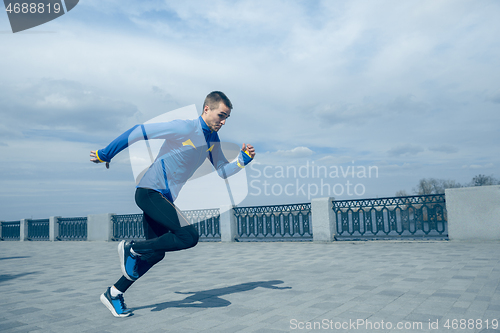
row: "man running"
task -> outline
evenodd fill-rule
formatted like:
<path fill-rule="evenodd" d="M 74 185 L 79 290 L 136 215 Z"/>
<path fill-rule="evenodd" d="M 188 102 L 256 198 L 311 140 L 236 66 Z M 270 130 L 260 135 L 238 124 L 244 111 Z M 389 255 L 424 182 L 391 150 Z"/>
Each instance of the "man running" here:
<path fill-rule="evenodd" d="M 142 176 L 136 188 L 135 201 L 143 213 L 144 232 L 146 240 L 134 242 L 121 241 L 118 246 L 121 268 L 123 276 L 100 296 L 102 303 L 117 317 L 128 317 L 133 312 L 125 306 L 123 294 L 131 285 L 154 265 L 163 259 L 166 252 L 187 249 L 197 245 L 199 236 L 195 227 L 191 225 L 174 203 L 182 187 L 207 157 L 222 178 L 226 178 L 238 172 L 254 159 L 255 151 L 252 145 L 243 144 L 236 161 L 229 163 L 222 152 L 218 132 L 229 117 L 232 109 L 232 104 L 225 94 L 217 90 L 208 94 L 204 102 L 202 116 L 192 120 L 176 120 L 168 122 L 136 125 L 111 142 L 106 148 L 90 152 L 91 161 L 95 163 L 106 163 L 107 169 L 112 158 L 133 143 L 140 140 L 157 139 L 165 140 L 155 160 Z"/>

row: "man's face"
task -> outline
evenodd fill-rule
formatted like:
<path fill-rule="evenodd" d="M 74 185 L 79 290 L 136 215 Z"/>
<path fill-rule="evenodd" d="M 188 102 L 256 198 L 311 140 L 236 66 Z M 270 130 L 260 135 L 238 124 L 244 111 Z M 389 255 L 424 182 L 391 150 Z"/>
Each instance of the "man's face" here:
<path fill-rule="evenodd" d="M 208 126 L 212 131 L 219 131 L 221 127 L 225 124 L 226 120 L 230 115 L 231 111 L 228 107 L 223 104 L 225 103 L 219 103 L 218 109 L 212 109 L 207 105 L 204 109 L 204 114 L 203 118 Z"/>

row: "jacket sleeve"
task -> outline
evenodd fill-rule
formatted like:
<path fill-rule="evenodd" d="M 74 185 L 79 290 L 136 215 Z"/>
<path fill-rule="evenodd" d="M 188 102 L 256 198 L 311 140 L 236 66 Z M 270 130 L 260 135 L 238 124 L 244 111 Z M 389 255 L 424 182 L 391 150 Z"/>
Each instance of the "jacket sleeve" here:
<path fill-rule="evenodd" d="M 223 153 L 221 147 L 220 142 L 214 142 L 213 147 L 209 156 L 211 162 L 221 178 L 226 178 L 235 174 L 241 170 L 253 160 L 248 153 L 248 152 L 240 150 L 240 151 L 236 160 L 230 163 L 228 162 Z"/>
<path fill-rule="evenodd" d="M 97 157 L 100 162 L 110 162 L 113 157 L 126 148 L 139 140 L 160 139 L 167 139 L 171 138 L 174 139 L 183 135 L 187 131 L 189 130 L 187 123 L 181 120 L 175 120 L 170 122 L 135 125 L 115 139 L 105 148 L 97 150 L 96 153 Z"/>

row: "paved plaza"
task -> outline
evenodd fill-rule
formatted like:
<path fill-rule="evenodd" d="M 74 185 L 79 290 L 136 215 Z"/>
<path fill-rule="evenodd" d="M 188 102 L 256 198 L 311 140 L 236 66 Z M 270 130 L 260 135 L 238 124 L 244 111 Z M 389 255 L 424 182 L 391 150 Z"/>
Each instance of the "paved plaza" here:
<path fill-rule="evenodd" d="M 115 319 L 99 300 L 99 295 L 121 275 L 115 242 L 5 242 L 0 242 L 0 332 L 246 332 L 499 332 L 500 308 L 500 242 L 471 243 L 442 241 L 430 242 L 378 241 L 319 244 L 307 242 L 201 243 L 193 249 L 167 254 L 165 259 L 129 289 L 125 296 L 126 305 L 134 310 L 134 316 Z"/>

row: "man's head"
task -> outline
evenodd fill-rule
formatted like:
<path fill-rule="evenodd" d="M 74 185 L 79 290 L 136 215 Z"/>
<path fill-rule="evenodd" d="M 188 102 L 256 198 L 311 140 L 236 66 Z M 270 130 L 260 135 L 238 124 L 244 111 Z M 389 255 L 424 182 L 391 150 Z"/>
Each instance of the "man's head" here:
<path fill-rule="evenodd" d="M 225 94 L 219 91 L 214 91 L 207 95 L 204 102 L 203 107 L 202 117 L 209 128 L 213 131 L 217 131 L 224 125 L 226 120 L 230 115 L 232 107 L 232 104 Z"/>

